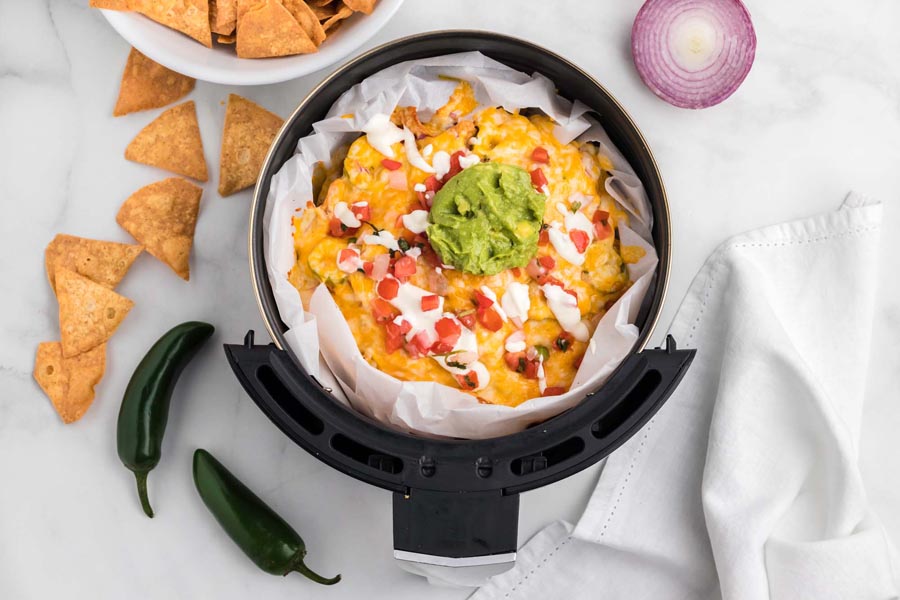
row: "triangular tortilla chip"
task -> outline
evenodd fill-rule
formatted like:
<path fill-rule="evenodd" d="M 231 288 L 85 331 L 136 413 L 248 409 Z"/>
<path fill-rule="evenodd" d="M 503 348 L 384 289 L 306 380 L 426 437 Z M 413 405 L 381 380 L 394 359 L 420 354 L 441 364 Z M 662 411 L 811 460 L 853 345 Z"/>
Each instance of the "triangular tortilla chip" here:
<path fill-rule="evenodd" d="M 89 0 L 89 7 L 94 8 L 124 11 L 130 10 L 130 5 L 129 0 Z"/>
<path fill-rule="evenodd" d="M 282 0 L 284 6 L 292 15 L 315 45 L 318 46 L 325 40 L 326 35 L 324 30 L 316 15 L 307 3 L 302 0 Z"/>
<path fill-rule="evenodd" d="M 59 319 L 63 356 L 69 358 L 95 348 L 109 339 L 134 305 L 132 301 L 68 269 L 62 268 L 57 271 L 56 278 L 57 295 L 59 306 Z"/>
<path fill-rule="evenodd" d="M 362 12 L 368 15 L 373 11 L 376 0 L 343 0 L 343 3 L 348 7 L 355 12 Z"/>
<path fill-rule="evenodd" d="M 89 408 L 95 396 L 94 388 L 100 381 L 105 371 L 106 344 L 102 344 L 91 350 L 68 359 L 63 357 L 61 342 L 44 342 L 39 344 L 35 361 L 33 376 L 49 398 L 60 417 L 67 424 L 79 420 Z"/>
<path fill-rule="evenodd" d="M 210 0 L 209 5 L 209 15 L 211 31 L 220 35 L 230 35 L 235 31 L 237 12 L 237 4 L 236 0 Z"/>
<path fill-rule="evenodd" d="M 132 194 L 121 206 L 116 219 L 118 224 L 127 231 L 155 257 L 169 266 L 174 272 L 185 280 L 190 280 L 189 260 L 203 189 L 181 178 L 169 178 L 144 187 Z"/>
<path fill-rule="evenodd" d="M 164 25 L 187 35 L 208 47 L 212 48 L 208 0 L 130 0 L 131 9 L 140 13 Z"/>
<path fill-rule="evenodd" d="M 258 8 L 264 4 L 266 0 L 236 0 L 236 23 L 239 25 L 244 15 L 250 10 Z"/>
<path fill-rule="evenodd" d="M 353 12 L 347 5 L 342 2 L 337 9 L 335 13 L 322 23 L 322 27 L 326 33 L 338 27 L 342 20 L 352 16 Z"/>
<path fill-rule="evenodd" d="M 56 292 L 55 276 L 58 269 L 65 268 L 73 271 L 109 289 L 114 289 L 125 275 L 136 258 L 143 250 L 142 246 L 84 238 L 59 233 L 45 249 L 45 263 L 47 275 L 52 289 Z"/>
<path fill-rule="evenodd" d="M 130 52 L 122 78 L 119 94 L 113 115 L 120 116 L 134 112 L 163 107 L 185 96 L 194 89 L 195 79 L 180 74 L 158 64 L 132 48 Z"/>
<path fill-rule="evenodd" d="M 272 142 L 283 123 L 283 119 L 252 102 L 235 94 L 230 94 L 225 117 L 220 158 L 219 193 L 224 197 L 255 184 L 267 153 Z"/>
<path fill-rule="evenodd" d="M 160 168 L 205 182 L 209 179 L 194 102 L 189 101 L 165 111 L 141 131 L 126 148 L 125 155 L 126 159 Z"/>
<path fill-rule="evenodd" d="M 265 0 L 264 4 L 247 11 L 238 22 L 236 52 L 239 58 L 261 58 L 310 53 L 316 51 L 317 47 L 287 9 L 276 0 Z"/>

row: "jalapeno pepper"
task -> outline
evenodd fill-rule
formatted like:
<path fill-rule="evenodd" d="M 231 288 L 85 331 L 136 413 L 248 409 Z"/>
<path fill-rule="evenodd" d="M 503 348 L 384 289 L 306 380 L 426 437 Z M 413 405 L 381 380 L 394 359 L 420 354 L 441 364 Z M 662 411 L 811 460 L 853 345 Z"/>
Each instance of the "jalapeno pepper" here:
<path fill-rule="evenodd" d="M 340 581 L 341 575 L 330 578 L 323 577 L 310 570 L 303 562 L 306 552 L 305 543 L 294 529 L 230 472 L 205 449 L 196 449 L 193 459 L 193 476 L 196 488 L 204 503 L 225 531 L 244 553 L 260 568 L 270 574 L 283 576 L 295 571 L 320 584 L 331 585 Z"/>
<path fill-rule="evenodd" d="M 163 335 L 151 348 L 138 365 L 125 391 L 119 413 L 117 427 L 117 448 L 119 457 L 123 464 L 135 474 L 140 501 L 145 514 L 152 519 L 153 513 L 147 494 L 147 476 L 160 460 L 162 442 L 167 422 L 171 397 L 179 376 L 185 367 L 214 332 L 214 327 L 207 323 L 193 321 L 180 324 Z"/>

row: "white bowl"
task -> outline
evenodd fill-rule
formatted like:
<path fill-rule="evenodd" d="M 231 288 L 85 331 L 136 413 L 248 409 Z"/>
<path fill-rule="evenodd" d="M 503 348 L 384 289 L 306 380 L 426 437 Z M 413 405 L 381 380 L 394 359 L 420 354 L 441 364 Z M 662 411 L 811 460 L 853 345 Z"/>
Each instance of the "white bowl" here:
<path fill-rule="evenodd" d="M 211 49 L 184 35 L 137 13 L 106 10 L 101 11 L 112 27 L 130 44 L 149 58 L 173 70 L 196 79 L 215 83 L 235 85 L 258 85 L 282 82 L 320 70 L 345 58 L 372 37 L 396 12 L 404 0 L 378 0 L 372 13 L 368 15 L 357 13 L 344 21 L 333 35 L 329 35 L 317 52 L 311 54 L 259 59 L 243 59 L 236 56 L 233 46 L 214 45 Z"/>

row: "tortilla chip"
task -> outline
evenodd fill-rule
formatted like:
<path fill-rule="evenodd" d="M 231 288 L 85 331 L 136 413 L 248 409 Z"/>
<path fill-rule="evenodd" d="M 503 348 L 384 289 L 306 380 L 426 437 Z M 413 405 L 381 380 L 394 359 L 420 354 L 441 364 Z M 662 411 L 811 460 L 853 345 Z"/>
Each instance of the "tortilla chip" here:
<path fill-rule="evenodd" d="M 339 0 L 310 0 L 307 2 L 312 8 L 321 7 L 325 7 L 329 5 L 333 6 L 340 3 Z"/>
<path fill-rule="evenodd" d="M 226 44 L 231 45 L 236 43 L 236 35 L 220 35 L 216 37 L 219 44 Z"/>
<path fill-rule="evenodd" d="M 211 32 L 222 35 L 231 35 L 235 30 L 236 25 L 237 5 L 236 0 L 209 0 L 209 14 Z"/>
<path fill-rule="evenodd" d="M 69 358 L 95 348 L 109 339 L 134 305 L 133 301 L 68 269 L 62 268 L 56 272 L 57 295 L 59 306 L 59 321 L 63 356 Z"/>
<path fill-rule="evenodd" d="M 129 0 L 89 0 L 89 7 L 94 8 L 124 11 L 130 10 Z"/>
<path fill-rule="evenodd" d="M 322 27 L 326 33 L 338 26 L 342 20 L 352 16 L 353 12 L 347 5 L 342 2 L 334 14 L 322 23 Z"/>
<path fill-rule="evenodd" d="M 261 7 L 265 2 L 265 0 L 236 0 L 236 19 L 238 26 L 244 15 L 249 11 Z"/>
<path fill-rule="evenodd" d="M 373 11 L 376 0 L 343 0 L 343 3 L 348 7 L 355 12 L 361 12 L 368 15 Z"/>
<path fill-rule="evenodd" d="M 91 405 L 95 396 L 94 388 L 100 381 L 105 371 L 106 344 L 102 344 L 89 351 L 70 358 L 63 358 L 61 342 L 44 342 L 39 344 L 35 359 L 34 378 L 50 399 L 57 412 L 64 422 L 68 424 L 80 419 Z"/>
<path fill-rule="evenodd" d="M 208 0 L 130 0 L 131 9 L 144 15 L 153 20 L 187 35 L 208 47 L 212 48 Z"/>
<path fill-rule="evenodd" d="M 225 117 L 220 158 L 220 170 L 218 190 L 221 196 L 225 197 L 255 184 L 267 153 L 278 131 L 283 123 L 283 119 L 252 102 L 235 94 L 230 94 Z"/>
<path fill-rule="evenodd" d="M 245 13 L 238 23 L 237 34 L 236 52 L 239 58 L 263 58 L 310 53 L 316 51 L 317 47 L 289 11 L 276 0 L 265 0 L 264 4 Z"/>
<path fill-rule="evenodd" d="M 203 189 L 181 178 L 169 178 L 144 187 L 132 194 L 121 206 L 116 219 L 118 224 L 131 234 L 152 255 L 167 265 L 179 276 L 188 281 L 190 275 L 189 260 Z"/>
<path fill-rule="evenodd" d="M 282 0 L 284 6 L 292 15 L 315 45 L 318 46 L 325 40 L 326 34 L 316 15 L 307 3 L 302 0 Z"/>
<path fill-rule="evenodd" d="M 204 182 L 208 180 L 208 174 L 194 102 L 188 101 L 165 111 L 141 131 L 125 149 L 125 159 L 157 167 Z"/>
<path fill-rule="evenodd" d="M 114 289 L 123 278 L 136 258 L 143 250 L 143 246 L 83 238 L 59 233 L 50 243 L 45 250 L 45 264 L 48 278 L 52 289 L 56 293 L 55 276 L 58 269 L 63 268 L 73 271 L 109 289 Z"/>
<path fill-rule="evenodd" d="M 132 48 L 130 52 L 122 78 L 119 94 L 113 115 L 120 116 L 134 112 L 163 107 L 185 96 L 194 89 L 195 79 L 180 74 L 158 64 Z"/>

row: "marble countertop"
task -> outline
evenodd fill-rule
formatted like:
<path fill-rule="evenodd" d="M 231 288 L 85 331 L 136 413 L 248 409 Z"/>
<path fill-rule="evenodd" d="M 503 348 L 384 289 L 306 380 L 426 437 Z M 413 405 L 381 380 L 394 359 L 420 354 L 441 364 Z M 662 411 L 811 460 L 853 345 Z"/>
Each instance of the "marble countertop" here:
<path fill-rule="evenodd" d="M 113 119 L 111 113 L 128 46 L 84 0 L 0 1 L 0 197 L 6 216 L 0 223 L 0 325 L 4 334 L 0 353 L 0 598 L 300 598 L 465 598 L 467 591 L 435 588 L 392 564 L 390 493 L 357 482 L 325 466 L 283 437 L 246 396 L 225 362 L 219 344 L 240 341 L 248 328 L 265 337 L 248 279 L 246 236 L 249 192 L 223 199 L 208 184 L 197 230 L 190 283 L 184 283 L 149 256 L 139 260 L 119 290 L 138 304 L 109 345 L 107 373 L 93 407 L 79 423 L 64 427 L 30 376 L 36 343 L 57 338 L 56 306 L 43 273 L 43 248 L 56 232 L 127 241 L 113 217 L 128 194 L 165 174 L 121 158 L 126 144 L 159 110 Z M 655 339 L 660 339 L 694 273 L 717 244 L 736 232 L 835 209 L 850 188 L 878 197 L 886 203 L 881 270 L 886 275 L 879 293 L 859 460 L 875 511 L 900 542 L 900 459 L 895 440 L 900 421 L 900 282 L 900 214 L 897 209 L 900 169 L 900 4 L 889 0 L 846 2 L 747 0 L 760 39 L 757 60 L 743 87 L 722 105 L 693 113 L 658 101 L 640 82 L 629 58 L 630 27 L 641 1 L 408 0 L 394 19 L 368 46 L 415 32 L 441 28 L 481 28 L 515 35 L 541 44 L 581 65 L 615 94 L 643 130 L 661 165 L 671 204 L 675 251 L 669 298 Z M 141 516 L 131 475 L 120 465 L 115 452 L 115 421 L 121 394 L 136 363 L 161 332 L 192 317 L 216 323 L 216 337 L 181 380 L 172 408 L 162 462 L 149 479 L 157 519 Z M 216 454 L 303 532 L 310 549 L 309 565 L 328 574 L 340 570 L 346 580 L 334 588 L 313 588 L 297 576 L 284 580 L 258 572 L 223 535 L 196 497 L 190 474 L 191 451 L 201 445 Z M 285 84 L 243 89 L 200 83 L 191 96 L 197 103 L 207 157 L 215 173 L 226 94 L 236 91 L 285 116 L 325 72 Z M 554 518 L 577 519 L 598 474 L 596 466 L 562 482 L 522 496 L 520 535 L 523 541 Z"/>

